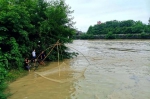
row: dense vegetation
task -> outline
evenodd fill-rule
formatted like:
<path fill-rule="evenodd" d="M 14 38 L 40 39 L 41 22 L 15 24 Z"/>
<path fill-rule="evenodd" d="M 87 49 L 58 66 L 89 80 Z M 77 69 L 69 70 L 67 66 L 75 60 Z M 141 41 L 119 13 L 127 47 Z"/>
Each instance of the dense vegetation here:
<path fill-rule="evenodd" d="M 25 57 L 26 57 L 30 58 L 32 50 L 36 49 L 37 54 L 38 54 L 43 50 L 55 43 L 58 39 L 61 44 L 63 45 L 59 48 L 60 50 L 60 59 L 69 58 L 73 54 L 66 52 L 67 47 L 64 46 L 64 43 L 67 43 L 72 42 L 72 37 L 75 32 L 74 28 L 73 27 L 74 21 L 73 23 L 71 13 L 74 11 L 71 11 L 69 6 L 63 1 L 65 0 L 52 0 L 48 2 L 44 0 L 0 0 L 0 99 L 5 99 L 6 97 L 3 93 L 3 92 L 5 88 L 5 81 L 4 81 L 6 77 L 12 78 L 13 75 L 10 74 L 10 71 L 14 70 L 21 71 L 23 70 L 23 62 Z M 47 57 L 48 60 L 56 60 L 57 58 L 57 49 L 54 49 L 50 56 Z"/>
<path fill-rule="evenodd" d="M 108 21 L 104 23 L 93 25 L 95 26 L 90 26 L 86 34 L 82 34 L 80 37 L 82 39 L 84 39 L 88 38 L 86 39 L 103 38 L 107 39 L 111 38 L 109 39 L 118 38 L 142 38 L 147 39 L 145 38 L 150 38 L 150 24 L 149 25 L 144 24 L 140 21 L 135 21 L 131 20 L 121 21 L 114 20 L 112 21 Z M 150 21 L 149 19 L 149 24 L 150 22 Z"/>

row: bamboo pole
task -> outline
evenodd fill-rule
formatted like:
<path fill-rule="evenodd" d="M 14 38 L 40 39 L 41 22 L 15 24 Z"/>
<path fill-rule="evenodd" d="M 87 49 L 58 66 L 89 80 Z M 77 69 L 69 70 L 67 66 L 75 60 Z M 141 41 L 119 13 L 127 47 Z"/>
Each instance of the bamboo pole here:
<path fill-rule="evenodd" d="M 59 50 L 58 46 L 59 42 L 58 41 L 57 48 L 58 56 L 58 60 L 59 72 L 59 78 L 60 76 L 60 71 L 59 60 Z"/>
<path fill-rule="evenodd" d="M 42 61 L 44 61 L 47 57 L 52 51 L 56 46 L 58 43 L 59 45 L 58 41 L 59 43 L 59 39 L 56 43 L 56 45 L 55 43 L 50 51 L 47 55 Z"/>

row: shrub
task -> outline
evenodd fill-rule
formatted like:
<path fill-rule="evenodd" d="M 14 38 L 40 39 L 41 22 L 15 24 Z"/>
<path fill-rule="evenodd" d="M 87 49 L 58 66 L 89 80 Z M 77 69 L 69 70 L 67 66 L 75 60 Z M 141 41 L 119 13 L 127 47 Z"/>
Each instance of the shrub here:
<path fill-rule="evenodd" d="M 115 35 L 111 32 L 108 32 L 105 37 L 107 39 L 115 39 Z"/>

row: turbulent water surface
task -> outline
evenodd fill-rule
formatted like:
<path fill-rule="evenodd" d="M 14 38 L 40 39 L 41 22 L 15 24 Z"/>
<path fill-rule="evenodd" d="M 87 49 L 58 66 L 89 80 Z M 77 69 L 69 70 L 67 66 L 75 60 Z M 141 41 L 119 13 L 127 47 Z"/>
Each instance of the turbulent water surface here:
<path fill-rule="evenodd" d="M 72 59 L 61 62 L 55 62 L 47 63 L 47 66 L 40 66 L 38 70 L 34 71 L 33 70 L 26 76 L 14 82 L 9 85 L 9 89 L 12 94 L 8 99 L 150 99 L 150 40 L 92 40 L 94 41 L 88 40 L 76 40 L 71 44 L 67 44 L 68 47 L 70 47 L 71 51 L 76 51 L 81 54 L 76 57 Z M 41 72 L 41 75 L 36 74 Z"/>

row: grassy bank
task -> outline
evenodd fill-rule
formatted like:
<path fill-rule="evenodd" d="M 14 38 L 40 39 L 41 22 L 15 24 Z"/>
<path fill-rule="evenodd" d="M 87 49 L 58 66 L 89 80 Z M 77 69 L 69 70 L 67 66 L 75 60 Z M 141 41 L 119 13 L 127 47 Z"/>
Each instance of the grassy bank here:
<path fill-rule="evenodd" d="M 7 84 L 8 83 L 10 83 L 17 80 L 18 79 L 27 75 L 28 73 L 28 71 L 24 70 L 20 71 L 16 70 L 11 70 L 6 77 Z"/>
<path fill-rule="evenodd" d="M 6 98 L 12 94 L 10 92 L 8 86 L 11 82 L 15 81 L 20 78 L 27 75 L 28 73 L 29 72 L 24 70 L 20 71 L 16 70 L 10 70 L 12 71 L 7 71 L 5 74 L 1 72 L 0 74 L 1 78 L 0 81 L 0 99 L 8 99 Z"/>

